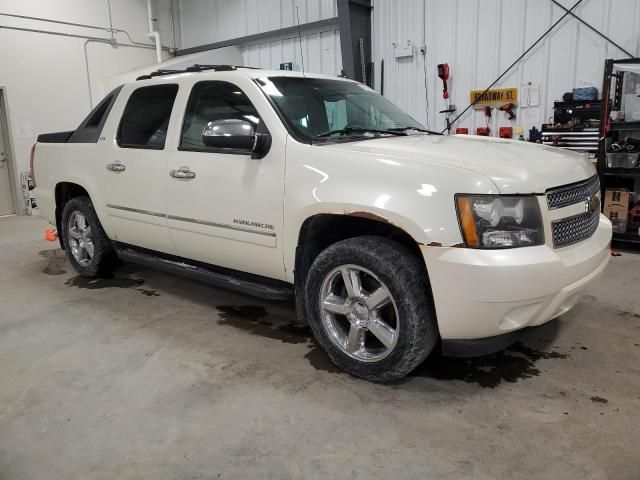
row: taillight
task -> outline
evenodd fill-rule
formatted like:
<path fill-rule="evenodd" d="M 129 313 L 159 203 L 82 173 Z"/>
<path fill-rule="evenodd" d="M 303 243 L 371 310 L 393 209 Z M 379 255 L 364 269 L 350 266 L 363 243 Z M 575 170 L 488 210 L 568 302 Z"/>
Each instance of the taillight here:
<path fill-rule="evenodd" d="M 37 145 L 35 142 L 31 148 L 30 154 L 29 169 L 30 174 L 32 182 L 33 182 L 33 186 L 35 189 L 36 183 L 34 171 L 34 158 L 36 146 Z"/>

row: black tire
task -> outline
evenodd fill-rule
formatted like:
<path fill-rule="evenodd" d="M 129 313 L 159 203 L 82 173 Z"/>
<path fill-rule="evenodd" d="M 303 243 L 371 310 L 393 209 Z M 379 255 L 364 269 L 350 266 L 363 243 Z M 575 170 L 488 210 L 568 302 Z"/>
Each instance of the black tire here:
<path fill-rule="evenodd" d="M 402 378 L 422 363 L 435 346 L 439 337 L 428 279 L 421 259 L 404 246 L 387 238 L 372 236 L 363 236 L 340 241 L 326 248 L 314 261 L 308 273 L 305 286 L 305 297 L 309 322 L 316 339 L 337 366 L 353 376 L 375 382 L 384 382 Z M 385 357 L 377 361 L 365 361 L 354 358 L 337 346 L 325 327 L 320 301 L 324 281 L 335 269 L 345 265 L 362 267 L 372 273 L 384 284 L 391 295 L 397 312 L 399 331 L 395 345 Z"/>
<path fill-rule="evenodd" d="M 110 241 L 102 227 L 90 199 L 84 196 L 73 198 L 66 203 L 62 212 L 61 225 L 61 232 L 63 244 L 69 260 L 77 272 L 82 276 L 91 278 L 107 276 L 111 274 L 117 266 L 118 260 L 117 254 L 114 250 Z M 81 265 L 73 255 L 70 244 L 69 231 L 69 220 L 72 214 L 77 211 L 82 214 L 86 219 L 91 229 L 93 244 L 94 248 L 92 257 L 87 265 Z"/>

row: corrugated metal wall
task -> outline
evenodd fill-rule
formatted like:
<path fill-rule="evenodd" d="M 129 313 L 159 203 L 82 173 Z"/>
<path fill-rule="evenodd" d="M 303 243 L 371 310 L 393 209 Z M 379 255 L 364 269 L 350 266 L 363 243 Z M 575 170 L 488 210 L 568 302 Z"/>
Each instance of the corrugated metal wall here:
<path fill-rule="evenodd" d="M 331 18 L 337 16 L 336 0 L 180 0 L 181 44 L 182 49 L 210 43 L 279 29 L 296 25 L 296 6 L 298 9 L 300 24 Z"/>
<path fill-rule="evenodd" d="M 180 4 L 181 40 L 181 49 L 289 27 L 297 24 L 296 11 L 297 6 L 300 24 L 331 18 L 337 16 L 336 0 L 182 0 Z M 342 68 L 339 29 L 331 27 L 320 31 L 302 33 L 302 48 L 306 71 L 318 73 L 339 74 Z M 280 63 L 292 62 L 294 70 L 301 70 L 300 47 L 297 36 L 293 34 L 285 37 L 276 37 L 247 44 L 241 45 L 244 65 L 278 69 Z"/>
<path fill-rule="evenodd" d="M 305 69 L 308 72 L 338 75 L 342 68 L 339 29 L 330 29 L 332 30 L 308 33 L 302 36 L 302 52 L 304 57 Z M 301 70 L 300 44 L 297 36 L 276 39 L 266 42 L 261 42 L 254 44 L 242 45 L 243 65 L 277 69 L 281 63 L 293 62 L 293 70 Z"/>
<path fill-rule="evenodd" d="M 384 94 L 430 128 L 445 128 L 444 114 L 438 114 L 446 107 L 442 98 L 442 82 L 436 76 L 437 63 L 450 63 L 452 75 L 449 85 L 453 102 L 460 111 L 469 104 L 469 90 L 484 89 L 565 12 L 548 0 L 374 0 L 373 49 L 376 85 L 380 90 L 380 60 L 385 59 Z M 540 107 L 518 108 L 516 121 L 510 123 L 503 112 L 494 112 L 491 125 L 494 133 L 499 126 L 524 126 L 525 134 L 531 126 L 539 126 L 553 114 L 553 102 L 575 86 L 590 84 L 601 89 L 604 60 L 611 57 L 624 58 L 624 54 L 576 20 L 568 17 L 495 87 L 519 87 L 530 82 L 540 85 Z M 640 0 L 584 0 L 575 13 L 635 55 L 640 54 Z M 486 124 L 483 111 L 469 111 L 456 126 L 473 128 Z M 397 58 L 409 41 L 412 46 L 413 55 Z M 560 0 L 569 9 L 574 0 Z M 426 59 L 419 51 L 426 44 Z"/>

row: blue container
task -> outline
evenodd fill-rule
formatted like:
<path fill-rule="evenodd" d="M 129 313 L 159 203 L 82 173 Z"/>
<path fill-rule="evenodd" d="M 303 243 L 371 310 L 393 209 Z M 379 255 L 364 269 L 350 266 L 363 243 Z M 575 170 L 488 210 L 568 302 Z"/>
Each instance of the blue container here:
<path fill-rule="evenodd" d="M 595 87 L 581 87 L 573 89 L 573 101 L 594 101 L 598 99 L 598 89 Z"/>

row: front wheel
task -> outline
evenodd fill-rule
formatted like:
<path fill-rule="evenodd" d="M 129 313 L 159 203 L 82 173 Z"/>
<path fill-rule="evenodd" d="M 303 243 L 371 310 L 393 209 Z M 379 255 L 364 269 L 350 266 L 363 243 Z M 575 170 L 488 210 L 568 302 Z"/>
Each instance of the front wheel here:
<path fill-rule="evenodd" d="M 314 335 L 336 365 L 352 375 L 372 381 L 387 381 L 403 377 L 421 363 L 435 346 L 438 335 L 426 273 L 420 259 L 401 244 L 382 237 L 365 236 L 344 240 L 330 246 L 319 255 L 310 268 L 305 289 L 307 312 Z"/>
<path fill-rule="evenodd" d="M 63 243 L 69 260 L 80 275 L 88 277 L 96 277 L 110 274 L 115 269 L 117 262 L 117 256 L 108 238 L 101 225 L 89 197 L 77 197 L 68 201 L 63 210 L 61 222 Z"/>

